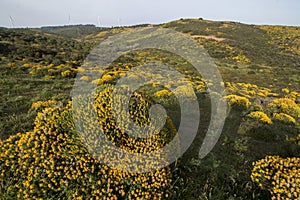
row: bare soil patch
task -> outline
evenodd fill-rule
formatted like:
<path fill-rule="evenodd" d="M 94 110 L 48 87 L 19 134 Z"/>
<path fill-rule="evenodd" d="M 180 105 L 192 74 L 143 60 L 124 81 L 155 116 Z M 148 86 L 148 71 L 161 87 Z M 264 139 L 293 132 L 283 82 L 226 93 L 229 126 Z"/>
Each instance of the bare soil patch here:
<path fill-rule="evenodd" d="M 199 38 L 212 39 L 218 41 L 223 41 L 227 39 L 225 38 L 219 38 L 213 35 L 205 36 L 207 35 L 192 35 L 192 38 Z"/>

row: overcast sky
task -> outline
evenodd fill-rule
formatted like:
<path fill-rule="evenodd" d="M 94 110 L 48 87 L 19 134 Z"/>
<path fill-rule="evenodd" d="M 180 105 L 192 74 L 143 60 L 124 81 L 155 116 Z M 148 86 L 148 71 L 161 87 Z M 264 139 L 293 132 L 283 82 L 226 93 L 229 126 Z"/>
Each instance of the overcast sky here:
<path fill-rule="evenodd" d="M 9 27 L 38 27 L 48 25 L 83 24 L 94 24 L 98 26 L 106 26 L 131 25 L 145 23 L 162 23 L 182 18 L 197 18 L 201 17 L 205 19 L 216 20 L 225 20 L 236 21 L 251 24 L 269 24 L 292 25 L 300 26 L 300 0 L 0 0 L 0 26 Z"/>

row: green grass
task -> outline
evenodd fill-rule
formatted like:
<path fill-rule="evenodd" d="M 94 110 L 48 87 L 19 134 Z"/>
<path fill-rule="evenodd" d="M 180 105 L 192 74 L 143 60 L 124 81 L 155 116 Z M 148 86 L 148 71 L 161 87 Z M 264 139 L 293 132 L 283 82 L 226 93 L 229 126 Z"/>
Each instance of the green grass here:
<path fill-rule="evenodd" d="M 0 116 L 0 133 L 2 138 L 6 138 L 10 135 L 20 132 L 24 133 L 25 132 L 32 130 L 34 120 L 36 113 L 30 111 L 31 104 L 36 101 L 42 101 L 50 99 L 54 99 L 59 100 L 65 102 L 70 98 L 70 92 L 72 88 L 73 84 L 73 80 L 69 79 L 63 79 L 45 80 L 44 78 L 30 75 L 27 71 L 24 71 L 18 68 L 9 68 L 4 64 L 0 64 L 0 78 L 1 82 L 0 95 L 1 95 L 0 108 L 1 115 Z"/>

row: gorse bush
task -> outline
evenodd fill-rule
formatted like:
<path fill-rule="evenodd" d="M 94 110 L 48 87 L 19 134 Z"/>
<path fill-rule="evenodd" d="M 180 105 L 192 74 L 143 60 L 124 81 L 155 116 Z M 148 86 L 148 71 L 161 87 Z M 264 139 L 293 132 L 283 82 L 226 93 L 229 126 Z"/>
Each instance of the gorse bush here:
<path fill-rule="evenodd" d="M 265 158 L 255 162 L 253 170 L 252 169 L 251 179 L 255 182 L 261 187 L 270 191 L 273 199 L 279 199 L 277 200 L 286 199 L 299 199 L 300 195 L 300 158 L 282 158 L 278 156 L 266 156 Z"/>
<path fill-rule="evenodd" d="M 267 124 L 272 124 L 272 120 L 268 117 L 268 115 L 263 112 L 259 111 L 254 111 L 256 112 L 251 112 L 251 113 L 247 115 L 247 117 L 260 121 Z"/>
<path fill-rule="evenodd" d="M 273 113 L 273 118 L 281 122 L 289 124 L 296 124 L 296 120 L 291 116 L 287 114 L 283 113 Z"/>
<path fill-rule="evenodd" d="M 278 98 L 269 103 L 267 107 L 268 108 L 270 112 L 275 113 L 282 113 L 287 114 L 295 118 L 296 119 L 300 119 L 300 106 L 296 104 L 294 100 L 287 98 Z"/>
<path fill-rule="evenodd" d="M 109 81 L 114 80 L 114 77 L 110 76 L 112 75 L 105 74 L 101 79 L 97 79 L 91 82 L 94 84 L 100 85 L 108 82 Z"/>
<path fill-rule="evenodd" d="M 245 97 L 240 96 L 236 95 L 229 95 L 225 97 L 228 102 L 229 105 L 232 106 L 236 106 L 246 109 L 250 106 L 251 102 Z"/>
<path fill-rule="evenodd" d="M 173 94 L 169 91 L 165 89 L 163 90 L 162 90 L 155 92 L 155 94 L 154 95 L 159 98 L 167 98 Z"/>
<path fill-rule="evenodd" d="M 32 105 L 32 109 L 39 111 L 36 118 L 34 130 L 23 134 L 19 133 L 1 142 L 0 147 L 0 169 L 1 193 L 3 197 L 18 199 L 22 198 L 27 199 L 43 199 L 47 198 L 64 199 L 162 199 L 168 197 L 170 190 L 170 186 L 172 179 L 170 168 L 166 167 L 145 173 L 137 174 L 127 172 L 114 169 L 103 164 L 86 149 L 90 149 L 82 144 L 82 139 L 75 131 L 72 115 L 72 104 L 70 101 L 66 106 L 62 106 L 58 103 L 54 101 L 38 102 Z M 123 131 L 118 129 L 111 117 L 109 116 L 111 93 L 114 90 L 110 87 L 95 95 L 96 100 L 93 107 L 97 114 L 97 118 L 98 126 L 103 129 L 109 140 L 113 142 L 117 145 L 131 152 L 147 152 L 156 150 L 163 145 L 173 136 L 168 133 L 174 133 L 173 127 L 171 121 L 167 120 L 167 125 L 161 134 L 157 134 L 145 139 L 137 139 L 130 137 Z M 142 95 L 135 94 L 131 103 L 131 119 L 141 126 L 148 124 L 149 120 L 146 107 L 148 100 Z M 83 111 L 76 117 L 87 117 Z M 94 141 L 94 148 L 97 148 L 97 141 Z"/>
<path fill-rule="evenodd" d="M 154 133 L 154 127 L 149 126 L 149 129 L 143 129 L 141 130 L 150 136 L 146 138 L 142 138 L 132 137 L 133 134 L 140 134 L 135 132 L 139 130 L 129 125 L 131 120 L 141 127 L 145 127 L 150 125 L 149 108 L 153 103 L 150 98 L 142 94 L 135 92 L 132 95 L 129 104 L 129 118 L 127 113 L 120 109 L 115 110 L 115 115 L 112 114 L 112 100 L 114 88 L 109 86 L 99 93 L 101 94 L 95 96 L 95 101 L 94 108 L 97 114 L 97 122 L 100 129 L 114 144 L 128 152 L 137 153 L 145 153 L 158 150 L 164 146 L 168 142 L 172 139 L 176 131 L 171 121 L 168 117 L 166 121 L 167 125 L 158 133 Z M 74 117 L 79 121 L 83 121 L 79 129 L 84 136 L 88 136 L 87 144 L 92 144 L 88 147 L 93 151 L 97 151 L 97 147 L 106 148 L 101 145 L 102 144 L 98 134 L 94 134 L 100 131 L 95 125 L 95 120 L 91 118 L 87 120 L 80 120 L 85 116 L 92 116 L 92 110 L 87 110 L 84 103 L 79 103 L 80 106 L 85 106 L 75 110 Z M 126 105 L 126 99 L 122 99 L 122 95 L 117 96 L 117 105 Z M 130 96 L 130 91 L 125 89 L 125 95 Z M 157 120 L 159 121 L 161 116 L 157 116 Z M 79 114 L 75 111 L 81 112 Z"/>

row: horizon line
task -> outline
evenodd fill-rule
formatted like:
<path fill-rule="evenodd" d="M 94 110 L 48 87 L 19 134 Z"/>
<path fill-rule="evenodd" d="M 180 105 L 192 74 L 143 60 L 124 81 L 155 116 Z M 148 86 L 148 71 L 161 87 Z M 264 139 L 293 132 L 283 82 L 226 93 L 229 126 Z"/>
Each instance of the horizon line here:
<path fill-rule="evenodd" d="M 33 28 L 31 29 L 38 28 L 36 29 L 47 27 L 58 27 L 69 26 L 88 25 L 92 25 L 98 28 L 115 28 L 130 27 L 134 26 L 151 25 L 159 25 L 169 23 L 180 20 L 191 20 L 200 19 L 204 21 L 221 22 L 226 22 L 239 23 L 247 25 L 267 26 L 283 26 L 296 27 L 300 27 L 300 25 L 292 24 L 283 24 L 277 23 L 279 24 L 273 23 L 269 23 L 271 24 L 265 23 L 251 23 L 242 21 L 228 20 L 220 20 L 210 19 L 200 18 L 202 17 L 196 18 L 197 17 L 193 18 L 181 18 L 168 21 L 159 23 L 141 22 L 142 23 L 132 24 L 131 23 L 120 25 L 109 25 L 99 26 L 95 23 L 91 23 L 87 22 L 88 23 L 80 23 L 60 24 L 49 24 L 34 26 L 14 26 L 0 25 L 0 28 L 15 29 L 20 29 Z"/>

